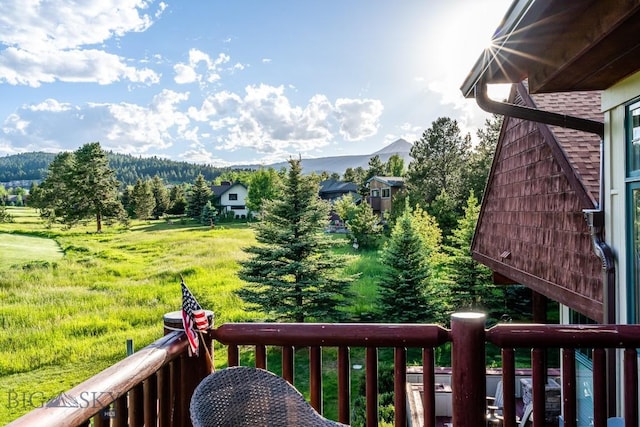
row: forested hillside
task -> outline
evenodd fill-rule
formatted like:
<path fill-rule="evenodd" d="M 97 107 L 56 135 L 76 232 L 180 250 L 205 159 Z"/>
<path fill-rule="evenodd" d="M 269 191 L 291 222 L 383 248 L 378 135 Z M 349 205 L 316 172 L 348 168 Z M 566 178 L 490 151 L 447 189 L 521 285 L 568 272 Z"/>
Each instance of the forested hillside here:
<path fill-rule="evenodd" d="M 227 169 L 184 162 L 180 162 L 154 157 L 146 158 L 108 152 L 109 166 L 116 171 L 117 178 L 121 183 L 134 185 L 137 179 L 147 180 L 157 175 L 165 182 L 170 184 L 186 182 L 192 182 L 198 174 L 202 174 L 209 181 L 213 180 Z M 55 156 L 53 153 L 34 152 L 0 157 L 0 182 L 20 181 L 21 180 L 40 181 L 44 179 L 49 165 Z"/>

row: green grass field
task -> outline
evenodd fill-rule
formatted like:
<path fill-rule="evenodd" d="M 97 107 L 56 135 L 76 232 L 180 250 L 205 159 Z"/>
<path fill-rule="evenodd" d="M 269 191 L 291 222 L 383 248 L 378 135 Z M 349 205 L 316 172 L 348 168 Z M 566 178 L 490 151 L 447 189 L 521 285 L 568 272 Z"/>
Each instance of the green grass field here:
<path fill-rule="evenodd" d="M 181 307 L 180 278 L 181 274 L 202 306 L 215 312 L 216 324 L 259 319 L 262 315 L 246 311 L 234 293 L 243 283 L 237 278 L 238 262 L 246 256 L 241 249 L 255 242 L 254 232 L 246 225 L 225 224 L 214 229 L 195 224 L 163 221 L 134 222 L 130 228 L 105 227 L 103 233 L 97 234 L 93 222 L 67 231 L 58 227 L 46 228 L 34 210 L 26 208 L 8 208 L 16 222 L 0 224 L 0 242 L 13 242 L 0 245 L 0 326 L 0 424 L 4 424 L 93 375 L 126 356 L 126 340 L 132 339 L 137 350 L 162 336 L 162 316 Z M 356 315 L 370 313 L 375 303 L 375 278 L 377 271 L 364 256 L 352 254 L 348 273 L 361 272 L 353 288 L 362 296 L 354 310 Z M 227 359 L 218 348 L 216 363 L 223 363 Z M 278 355 L 271 355 L 270 366 L 278 368 Z M 301 389 L 305 389 L 305 375 L 302 371 L 298 376 Z M 300 355 L 298 364 L 303 371 L 305 356 Z M 328 397 L 336 391 L 329 384 L 326 392 Z M 37 393 L 35 399 L 23 399 L 30 393 Z M 10 253 L 15 258 L 6 263 Z"/>
<path fill-rule="evenodd" d="M 0 233 L 0 271 L 9 268 L 14 265 L 37 261 L 48 262 L 54 262 L 62 258 L 63 254 L 61 249 L 55 240 L 46 238 L 4 233 Z"/>

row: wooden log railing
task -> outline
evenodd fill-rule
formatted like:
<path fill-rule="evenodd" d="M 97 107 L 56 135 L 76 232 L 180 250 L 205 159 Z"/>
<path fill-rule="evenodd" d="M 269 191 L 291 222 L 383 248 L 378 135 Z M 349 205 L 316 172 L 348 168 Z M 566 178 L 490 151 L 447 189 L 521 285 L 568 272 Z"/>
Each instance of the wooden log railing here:
<path fill-rule="evenodd" d="M 211 370 L 204 351 L 200 351 L 200 357 L 188 357 L 188 342 L 183 332 L 174 331 L 75 387 L 71 389 L 9 424 L 12 427 L 40 426 L 55 427 L 96 426 L 156 426 L 167 427 L 191 425 L 188 410 L 188 403 L 196 386 Z M 210 345 L 210 339 L 205 338 L 203 345 Z"/>
<path fill-rule="evenodd" d="M 564 426 L 576 427 L 576 386 L 575 349 L 593 348 L 593 421 L 596 426 L 606 425 L 606 418 L 615 415 L 607 408 L 606 349 L 618 349 L 622 364 L 618 367 L 623 386 L 625 427 L 638 426 L 638 354 L 635 348 L 640 348 L 640 325 L 548 325 L 504 324 L 485 329 L 485 316 L 477 313 L 457 313 L 451 317 L 451 331 L 436 325 L 395 324 L 310 324 L 248 323 L 225 324 L 213 330 L 203 345 L 209 345 L 212 338 L 227 346 L 228 366 L 239 366 L 241 353 L 248 347 L 255 353 L 255 367 L 267 368 L 268 347 L 280 347 L 282 354 L 282 377 L 294 383 L 294 349 L 309 348 L 309 395 L 311 403 L 319 412 L 323 411 L 322 382 L 322 347 L 337 347 L 336 375 L 338 382 L 338 420 L 349 424 L 351 417 L 350 373 L 351 367 L 350 354 L 354 348 L 364 348 L 366 404 L 366 426 L 376 426 L 378 422 L 378 349 L 391 347 L 394 352 L 394 382 L 395 426 L 405 426 L 407 422 L 406 401 L 406 368 L 408 347 L 422 349 L 423 371 L 423 426 L 435 427 L 434 355 L 436 347 L 452 341 L 452 382 L 453 424 L 457 427 L 484 427 L 486 402 L 485 351 L 487 341 L 502 349 L 503 362 L 502 366 L 505 426 L 515 426 L 515 348 L 531 349 L 533 404 L 533 426 L 545 426 L 545 398 L 546 370 L 543 362 L 545 349 L 562 348 L 562 382 Z M 204 351 L 198 358 L 188 358 L 188 344 L 182 331 L 175 331 L 65 393 L 63 398 L 78 405 L 47 405 L 36 409 L 9 425 L 15 427 L 38 425 L 59 426 L 105 426 L 189 426 L 189 401 L 195 387 L 211 369 Z M 109 418 L 100 416 L 106 407 L 110 409 Z"/>
<path fill-rule="evenodd" d="M 592 392 L 593 403 L 592 426 L 607 426 L 607 418 L 618 415 L 611 412 L 608 400 L 614 398 L 615 390 L 608 390 L 607 371 L 607 363 L 615 363 L 616 354 L 608 350 L 619 349 L 621 353 L 622 364 L 618 368 L 618 378 L 621 379 L 624 399 L 622 415 L 626 427 L 638 427 L 638 353 L 636 349 L 640 347 L 640 325 L 547 325 L 501 324 L 486 331 L 486 341 L 494 344 L 502 349 L 503 363 L 503 380 L 505 427 L 515 427 L 514 358 L 514 349 L 519 348 L 531 349 L 533 405 L 533 427 L 541 427 L 545 425 L 545 386 L 547 382 L 544 360 L 546 350 L 553 348 L 562 350 L 562 376 L 561 381 L 563 406 L 562 410 L 564 427 L 573 427 L 577 426 L 576 377 L 575 350 L 580 349 L 592 349 L 593 375 L 593 383 Z"/>

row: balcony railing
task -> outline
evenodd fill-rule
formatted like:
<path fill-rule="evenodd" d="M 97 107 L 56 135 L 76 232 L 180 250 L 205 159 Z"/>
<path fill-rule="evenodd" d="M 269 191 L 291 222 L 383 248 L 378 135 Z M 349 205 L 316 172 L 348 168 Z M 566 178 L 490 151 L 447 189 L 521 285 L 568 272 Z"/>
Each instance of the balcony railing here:
<path fill-rule="evenodd" d="M 318 411 L 322 413 L 322 348 L 337 347 L 338 421 L 349 423 L 351 418 L 350 377 L 351 373 L 350 352 L 359 347 L 365 351 L 366 426 L 376 426 L 378 421 L 378 349 L 394 348 L 394 389 L 395 425 L 403 426 L 407 424 L 406 383 L 407 348 L 422 349 L 424 426 L 435 427 L 435 348 L 451 341 L 452 373 L 451 377 L 453 424 L 458 427 L 485 426 L 486 385 L 485 350 L 486 342 L 502 348 L 505 426 L 515 426 L 515 348 L 531 348 L 533 411 L 533 427 L 545 426 L 545 351 L 550 348 L 562 349 L 562 389 L 564 426 L 576 427 L 576 382 L 575 349 L 593 349 L 593 425 L 604 426 L 608 415 L 607 359 L 616 360 L 616 348 L 622 360 L 617 376 L 623 380 L 625 426 L 638 426 L 638 360 L 636 348 L 640 347 L 640 326 L 620 325 L 585 326 L 505 324 L 485 330 L 484 316 L 477 313 L 461 313 L 452 315 L 450 330 L 434 325 L 380 324 L 305 324 L 251 323 L 225 324 L 212 331 L 211 337 L 228 347 L 228 366 L 239 365 L 241 352 L 248 348 L 254 353 L 256 367 L 267 368 L 267 350 L 278 346 L 282 353 L 282 376 L 290 382 L 294 381 L 294 349 L 307 348 L 309 353 L 309 401 Z M 211 369 L 204 351 L 198 358 L 188 357 L 186 341 L 182 332 L 171 332 L 166 336 L 60 396 L 78 405 L 43 405 L 10 424 L 14 427 L 35 425 L 64 426 L 111 426 L 189 426 L 189 401 L 195 387 Z"/>

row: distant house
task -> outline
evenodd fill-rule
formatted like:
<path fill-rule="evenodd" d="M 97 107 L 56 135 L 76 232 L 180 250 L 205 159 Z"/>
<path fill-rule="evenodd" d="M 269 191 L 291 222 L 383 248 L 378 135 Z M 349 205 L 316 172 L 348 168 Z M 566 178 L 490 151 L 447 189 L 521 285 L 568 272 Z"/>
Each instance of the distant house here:
<path fill-rule="evenodd" d="M 319 195 L 321 199 L 332 202 L 346 195 L 351 194 L 357 202 L 359 202 L 360 196 L 357 191 L 357 184 L 347 181 L 341 181 L 333 179 L 329 179 L 320 182 L 320 186 Z"/>
<path fill-rule="evenodd" d="M 214 204 L 219 211 L 220 216 L 233 212 L 236 218 L 248 217 L 250 211 L 246 208 L 246 201 L 248 193 L 248 188 L 243 184 L 238 182 L 234 183 L 224 181 L 219 185 L 215 185 L 211 187 L 212 193 L 214 197 Z"/>
<path fill-rule="evenodd" d="M 374 176 L 367 181 L 367 185 L 369 189 L 369 196 L 368 201 L 372 208 L 373 212 L 381 216 L 386 212 L 391 211 L 393 198 L 398 192 L 404 188 L 405 181 L 403 177 Z"/>
<path fill-rule="evenodd" d="M 322 200 L 326 200 L 332 204 L 344 196 L 351 194 L 355 203 L 358 204 L 361 202 L 361 196 L 357 191 L 358 189 L 357 184 L 347 181 L 341 181 L 333 179 L 329 179 L 320 182 L 320 186 L 319 195 Z M 330 225 L 328 231 L 331 232 L 345 232 L 343 219 L 332 209 L 330 213 Z"/>

